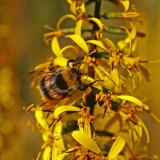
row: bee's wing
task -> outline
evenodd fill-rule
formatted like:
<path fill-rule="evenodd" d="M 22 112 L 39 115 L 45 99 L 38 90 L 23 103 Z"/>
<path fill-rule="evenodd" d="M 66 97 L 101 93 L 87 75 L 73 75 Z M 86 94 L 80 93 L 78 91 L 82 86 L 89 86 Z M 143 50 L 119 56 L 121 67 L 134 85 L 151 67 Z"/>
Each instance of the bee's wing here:
<path fill-rule="evenodd" d="M 43 71 L 31 71 L 33 72 L 29 72 L 28 75 L 29 78 L 32 82 L 31 86 L 34 86 L 35 84 L 39 84 L 40 80 L 47 74 L 49 74 L 47 72 Z"/>
<path fill-rule="evenodd" d="M 60 95 L 56 98 L 58 99 L 48 100 L 44 101 L 40 106 L 42 106 L 42 110 L 47 112 L 52 111 L 54 111 L 54 107 L 56 106 L 59 101 L 65 98 L 65 96 L 61 95 Z"/>

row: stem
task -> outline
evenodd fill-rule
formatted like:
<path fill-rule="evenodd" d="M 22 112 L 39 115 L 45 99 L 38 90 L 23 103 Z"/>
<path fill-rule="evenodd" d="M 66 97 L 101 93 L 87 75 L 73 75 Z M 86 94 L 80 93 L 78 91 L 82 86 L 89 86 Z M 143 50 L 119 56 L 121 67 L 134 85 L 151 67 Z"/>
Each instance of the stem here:
<path fill-rule="evenodd" d="M 96 18 L 100 19 L 100 12 L 101 4 L 101 0 L 96 0 L 95 3 L 94 16 Z M 99 29 L 97 25 L 97 24 L 94 23 L 93 27 L 93 31 L 94 31 Z"/>
<path fill-rule="evenodd" d="M 160 60 L 146 61 L 148 60 L 145 61 L 141 60 L 138 62 L 145 63 L 159 63 L 160 61 Z"/>
<path fill-rule="evenodd" d="M 87 97 L 87 105 L 90 106 L 90 114 L 93 115 L 94 111 L 95 99 L 95 97 L 92 91 Z M 101 0 L 95 0 L 94 16 L 94 17 L 99 19 L 100 17 Z M 89 68 L 90 77 L 94 78 L 94 72 L 92 68 Z M 92 28 L 93 32 L 94 32 L 94 31 L 99 29 L 98 25 L 95 23 L 93 25 L 93 30 Z M 91 46 L 90 50 L 93 51 L 96 47 L 95 45 L 91 45 Z M 95 35 L 93 38 L 92 36 L 92 39 L 96 39 Z"/>

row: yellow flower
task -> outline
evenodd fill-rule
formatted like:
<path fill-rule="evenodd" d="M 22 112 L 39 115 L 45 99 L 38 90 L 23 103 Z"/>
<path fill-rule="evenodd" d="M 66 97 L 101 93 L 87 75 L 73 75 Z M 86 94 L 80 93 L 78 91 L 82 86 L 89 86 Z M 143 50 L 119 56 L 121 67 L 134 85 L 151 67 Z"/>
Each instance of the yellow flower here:
<path fill-rule="evenodd" d="M 49 25 L 45 25 L 44 27 L 50 30 L 52 30 L 51 32 L 47 33 L 46 32 L 43 36 L 44 40 L 46 43 L 47 44 L 49 44 L 49 41 L 53 39 L 54 37 L 58 37 L 63 35 L 67 33 L 70 33 L 71 32 L 70 29 L 61 29 L 60 26 L 63 21 L 69 18 L 74 19 L 72 20 L 76 21 L 76 17 L 75 16 L 70 14 L 67 14 L 63 16 L 58 20 L 57 25 L 55 30 L 54 28 L 47 26 Z"/>
<path fill-rule="evenodd" d="M 55 29 L 51 32 L 47 33 L 43 35 L 44 40 L 46 44 L 49 44 L 49 41 L 53 39 L 53 37 L 58 36 L 56 37 L 63 35 L 63 31 L 61 30 L 55 30 Z"/>
<path fill-rule="evenodd" d="M 113 92 L 108 92 L 108 94 L 105 94 L 101 92 L 98 93 L 100 94 L 96 94 L 96 96 L 95 100 L 97 103 L 98 105 L 99 102 L 103 102 L 102 106 L 105 110 L 104 109 L 104 113 L 102 117 L 103 118 L 104 118 L 106 114 L 106 111 L 108 113 L 109 112 L 111 107 L 112 107 L 111 102 L 110 100 L 115 96 L 111 93 Z"/>
<path fill-rule="evenodd" d="M 75 15 L 79 14 L 77 13 L 82 13 L 86 12 L 85 5 L 85 3 L 83 2 L 80 1 L 82 0 L 67 0 L 67 1 L 70 5 L 70 11 Z"/>
<path fill-rule="evenodd" d="M 137 116 L 137 114 L 143 111 L 144 104 L 138 99 L 132 96 L 124 95 L 120 95 L 115 97 L 116 98 L 120 98 L 122 101 L 121 105 L 118 108 L 118 113 L 122 116 L 123 120 L 130 124 L 129 121 L 133 125 L 132 132 L 131 136 L 133 136 L 133 141 L 136 142 L 140 140 L 142 136 L 142 128 L 145 132 L 147 137 L 147 142 L 148 144 L 150 139 L 148 131 L 145 125 L 141 119 Z"/>

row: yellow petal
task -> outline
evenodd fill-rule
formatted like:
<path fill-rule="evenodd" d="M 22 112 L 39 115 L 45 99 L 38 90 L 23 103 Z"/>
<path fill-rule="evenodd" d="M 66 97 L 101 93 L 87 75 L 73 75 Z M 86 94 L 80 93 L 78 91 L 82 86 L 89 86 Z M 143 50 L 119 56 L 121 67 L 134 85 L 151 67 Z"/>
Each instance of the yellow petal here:
<path fill-rule="evenodd" d="M 59 57 L 63 57 L 63 52 L 64 52 L 69 49 L 73 49 L 76 50 L 76 47 L 71 45 L 68 45 L 64 47 L 59 51 L 60 52 L 56 55 Z"/>
<path fill-rule="evenodd" d="M 107 48 L 106 47 L 100 40 L 90 40 L 86 41 L 86 43 L 90 43 L 95 45 L 107 51 L 108 52 L 109 52 L 111 51 Z"/>
<path fill-rule="evenodd" d="M 54 64 L 62 67 L 66 67 L 67 65 L 68 60 L 66 58 L 60 57 L 56 57 L 58 58 L 55 58 L 53 62 Z"/>
<path fill-rule="evenodd" d="M 104 28 L 104 26 L 101 21 L 97 18 L 88 18 L 88 20 L 94 21 L 98 26 L 99 27 L 99 31 L 102 31 Z"/>
<path fill-rule="evenodd" d="M 123 40 L 121 40 L 117 42 L 117 45 L 120 51 L 122 51 L 126 46 L 126 42 Z"/>
<path fill-rule="evenodd" d="M 89 121 L 87 120 L 89 119 L 85 119 L 84 126 L 84 133 L 87 134 L 91 139 L 92 134 L 91 133 L 91 126 Z"/>
<path fill-rule="evenodd" d="M 142 103 L 143 102 L 138 99 L 132 96 L 126 95 L 120 95 L 115 97 L 119 98 L 123 100 L 126 100 L 136 104 L 139 106 L 143 107 L 144 104 Z"/>
<path fill-rule="evenodd" d="M 80 20 L 79 20 L 76 22 L 75 33 L 76 34 L 80 36 L 81 36 L 81 29 L 83 21 L 81 18 Z"/>
<path fill-rule="evenodd" d="M 89 137 L 88 135 L 83 132 L 79 131 L 73 131 L 72 135 L 74 139 L 78 142 L 83 146 L 93 152 L 99 154 L 101 153 L 101 150 L 100 149 L 94 140 Z"/>
<path fill-rule="evenodd" d="M 56 37 L 63 35 L 63 32 L 65 31 L 59 30 L 54 30 L 54 31 L 47 33 L 43 35 L 43 38 L 47 45 L 48 43 L 49 45 L 49 41 L 52 40 L 53 37 L 58 36 Z"/>
<path fill-rule="evenodd" d="M 139 142 L 142 137 L 142 127 L 139 125 L 134 125 L 133 132 L 134 143 L 135 142 Z"/>
<path fill-rule="evenodd" d="M 108 158 L 111 160 L 117 157 L 117 156 L 121 151 L 125 145 L 126 141 L 125 143 L 125 139 L 119 136 L 118 139 L 117 137 L 111 148 L 108 155 Z"/>
<path fill-rule="evenodd" d="M 61 160 L 65 157 L 63 155 L 62 157 L 62 153 L 61 150 L 55 145 L 57 144 L 53 144 L 52 151 L 52 159 L 50 160 Z"/>
<path fill-rule="evenodd" d="M 134 39 L 132 43 L 131 51 L 134 52 L 135 52 L 138 42 L 137 39 Z"/>
<path fill-rule="evenodd" d="M 73 148 L 70 148 L 64 152 L 61 153 L 60 156 L 59 160 L 63 160 L 66 156 L 72 152 L 76 151 L 75 150 L 75 147 L 71 147 Z M 56 160 L 54 158 L 51 160 Z M 59 153 L 59 152 L 58 151 L 58 153 Z"/>
<path fill-rule="evenodd" d="M 72 0 L 68 0 L 66 1 L 70 4 L 72 4 Z"/>
<path fill-rule="evenodd" d="M 77 5 L 76 7 L 77 3 L 73 1 L 72 2 L 70 6 L 70 10 L 75 16 L 77 13 Z"/>
<path fill-rule="evenodd" d="M 42 138 L 46 143 L 48 141 L 49 137 L 53 136 L 52 135 L 52 133 L 47 130 L 44 132 L 43 131 Z"/>
<path fill-rule="evenodd" d="M 43 115 L 43 114 L 42 110 L 36 110 L 35 112 L 35 116 L 37 121 L 43 128 L 47 130 L 48 128 L 47 122 L 46 121 Z"/>
<path fill-rule="evenodd" d="M 106 81 L 110 79 L 111 78 L 110 75 L 106 69 L 101 66 L 92 65 L 94 69 L 99 76 L 101 80 L 105 80 Z"/>
<path fill-rule="evenodd" d="M 35 70 L 43 70 L 47 68 L 49 65 L 50 67 L 51 62 L 49 61 L 50 62 L 45 62 L 40 64 L 35 67 Z"/>
<path fill-rule="evenodd" d="M 62 135 L 62 122 L 60 121 L 57 123 L 56 124 L 54 131 L 54 135 L 53 133 L 54 137 L 54 142 L 57 147 L 62 151 L 66 150 L 65 149 L 65 148 L 62 136 L 61 133 Z"/>
<path fill-rule="evenodd" d="M 43 152 L 43 156 L 42 154 L 43 160 L 50 160 L 51 156 L 51 147 L 46 147 Z"/>
<path fill-rule="evenodd" d="M 57 29 L 60 30 L 60 26 L 63 21 L 69 18 L 73 19 L 75 22 L 77 20 L 76 16 L 75 16 L 72 14 L 67 14 L 63 16 L 58 20 L 57 25 Z"/>
<path fill-rule="evenodd" d="M 88 76 L 82 76 L 81 79 L 82 82 L 86 84 L 89 84 L 95 81 L 94 79 Z M 92 86 L 100 90 L 101 91 L 103 91 L 103 89 L 99 83 L 97 82 L 92 85 Z"/>
<path fill-rule="evenodd" d="M 115 84 L 107 70 L 101 66 L 99 66 L 93 65 L 93 67 L 95 71 L 98 75 L 101 80 L 104 80 L 104 83 L 101 84 L 106 88 L 110 90 L 112 90 L 116 84 Z"/>
<path fill-rule="evenodd" d="M 128 37 L 124 40 L 127 46 L 128 42 L 129 44 L 129 48 L 128 46 L 129 49 L 128 54 L 126 56 L 130 55 L 131 51 L 131 42 L 132 38 L 130 33 L 126 27 L 122 26 L 120 27 L 125 30 L 128 35 Z"/>
<path fill-rule="evenodd" d="M 83 124 L 83 119 L 81 118 L 78 119 L 78 125 L 79 123 L 78 127 L 79 125 L 79 131 L 84 132 L 84 128 L 82 124 Z"/>
<path fill-rule="evenodd" d="M 135 66 L 139 66 L 139 62 L 141 58 L 142 57 L 130 57 L 124 56 L 123 59 L 123 61 L 126 67 L 129 68 L 129 69 L 134 67 Z"/>
<path fill-rule="evenodd" d="M 124 12 L 128 11 L 130 5 L 130 1 L 129 0 L 125 0 L 125 1 L 120 0 L 119 2 L 123 5 L 124 9 Z"/>
<path fill-rule="evenodd" d="M 82 98 L 84 94 L 87 95 L 93 90 L 89 87 L 84 91 L 82 91 L 78 90 L 73 93 L 75 94 L 72 94 L 72 95 L 67 103 L 67 105 L 72 105 Z"/>
<path fill-rule="evenodd" d="M 150 139 L 149 133 L 147 128 L 141 119 L 136 115 L 134 116 L 136 117 L 143 128 L 146 134 L 147 139 L 147 143 L 149 143 Z"/>
<path fill-rule="evenodd" d="M 131 30 L 130 35 L 132 40 L 135 39 L 137 31 L 136 29 L 136 25 L 132 22 L 131 23 Z"/>
<path fill-rule="evenodd" d="M 68 111 L 80 111 L 80 108 L 73 106 L 67 105 L 63 105 L 65 106 L 59 106 L 59 107 L 55 109 L 54 113 L 54 117 L 57 119 L 61 113 Z"/>
<path fill-rule="evenodd" d="M 105 44 L 108 49 L 108 50 L 115 51 L 117 50 L 117 48 L 113 41 L 112 41 L 109 39 L 105 37 L 104 37 L 102 38 L 101 39 L 104 44 Z"/>
<path fill-rule="evenodd" d="M 112 70 L 110 75 L 113 81 L 114 81 L 113 86 L 112 92 L 113 91 L 115 93 L 119 93 L 121 90 L 119 73 L 117 69 L 114 69 Z"/>
<path fill-rule="evenodd" d="M 73 35 L 69 35 L 65 36 L 70 38 L 81 48 L 88 54 L 89 53 L 89 49 L 86 43 L 83 38 L 78 35 L 74 34 Z"/>
<path fill-rule="evenodd" d="M 79 7 L 78 5 L 78 10 L 80 10 L 80 12 L 85 13 L 86 12 L 85 3 L 83 1 Z"/>
<path fill-rule="evenodd" d="M 155 113 L 149 112 L 152 117 L 159 123 L 160 123 L 160 119 L 154 114 Z"/>
<path fill-rule="evenodd" d="M 58 37 L 57 36 L 53 37 L 53 38 L 51 42 L 51 48 L 53 53 L 57 56 L 58 56 L 59 51 L 60 53 L 60 48 L 58 40 Z"/>

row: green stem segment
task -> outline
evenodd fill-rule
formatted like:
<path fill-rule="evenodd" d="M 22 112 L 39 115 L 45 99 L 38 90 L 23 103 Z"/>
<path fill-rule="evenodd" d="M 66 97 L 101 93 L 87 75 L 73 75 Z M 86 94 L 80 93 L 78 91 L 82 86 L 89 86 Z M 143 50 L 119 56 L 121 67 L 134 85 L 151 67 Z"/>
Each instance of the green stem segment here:
<path fill-rule="evenodd" d="M 94 13 L 94 17 L 100 19 L 100 12 L 101 4 L 101 0 L 95 0 L 95 6 Z M 96 23 L 95 25 L 94 23 L 93 27 L 93 31 L 100 29 L 99 28 Z"/>
<path fill-rule="evenodd" d="M 90 106 L 90 114 L 93 115 L 94 111 L 94 106 L 96 102 L 95 101 L 95 96 L 92 91 L 87 97 L 87 105 Z M 101 0 L 95 0 L 94 16 L 94 17 L 99 19 L 100 17 Z M 94 32 L 95 31 L 99 29 L 99 28 L 97 24 L 95 22 L 93 25 L 93 34 Z M 94 72 L 92 68 L 91 67 L 89 71 L 90 75 L 88 75 L 94 78 Z M 96 46 L 94 45 L 92 45 L 90 49 L 91 49 L 92 52 L 94 48 L 95 50 Z M 94 39 L 96 39 L 95 35 L 93 38 Z"/>

